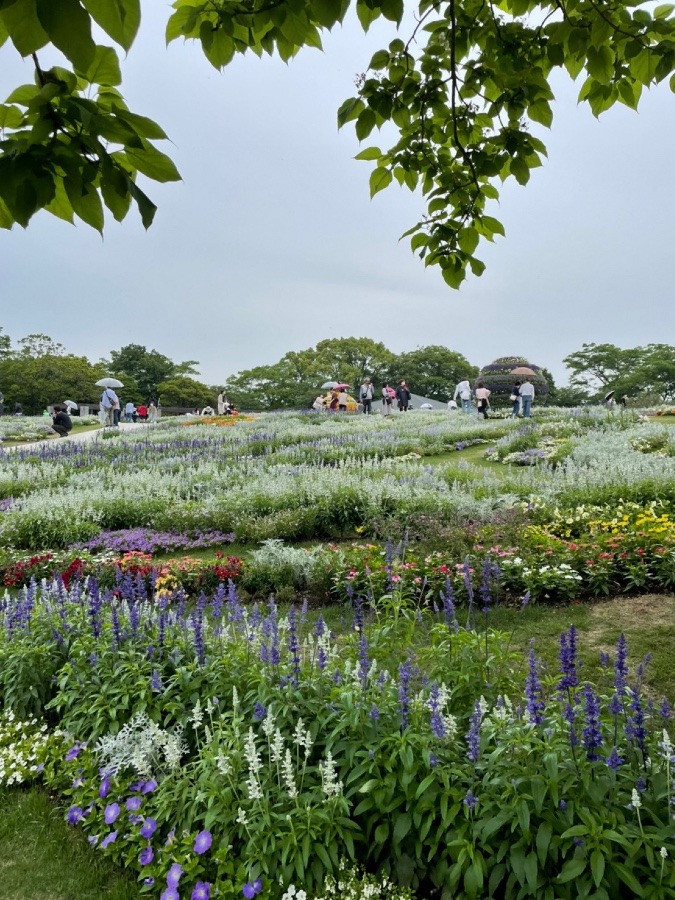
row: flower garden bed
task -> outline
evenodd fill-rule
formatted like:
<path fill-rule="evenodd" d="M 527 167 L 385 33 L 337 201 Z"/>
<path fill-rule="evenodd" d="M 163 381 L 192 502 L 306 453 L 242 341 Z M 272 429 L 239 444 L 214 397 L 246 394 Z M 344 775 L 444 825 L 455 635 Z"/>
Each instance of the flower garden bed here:
<path fill-rule="evenodd" d="M 644 664 L 629 664 L 624 638 L 598 668 L 581 667 L 577 632 L 564 626 L 556 662 L 541 663 L 536 646 L 522 655 L 510 637 L 490 628 L 492 610 L 675 588 L 675 462 L 669 430 L 596 411 L 571 416 L 550 410 L 535 426 L 420 413 L 387 421 L 368 417 L 259 416 L 230 430 L 163 422 L 151 433 L 93 445 L 56 445 L 4 456 L 0 487 L 0 577 L 7 589 L 0 610 L 0 786 L 38 781 L 63 798 L 66 819 L 93 847 L 137 878 L 139 897 L 200 900 L 256 896 L 266 900 L 384 897 L 423 900 L 484 897 L 675 897 L 671 709 L 645 681 Z M 462 460 L 462 449 L 489 440 L 499 462 L 553 440 L 562 451 L 531 466 L 478 467 Z M 318 615 L 302 600 L 325 606 Z"/>

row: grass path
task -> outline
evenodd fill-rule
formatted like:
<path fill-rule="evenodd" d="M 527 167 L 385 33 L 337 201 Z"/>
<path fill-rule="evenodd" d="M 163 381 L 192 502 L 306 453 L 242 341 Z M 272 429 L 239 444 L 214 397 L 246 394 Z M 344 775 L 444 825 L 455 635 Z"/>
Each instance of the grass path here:
<path fill-rule="evenodd" d="M 89 847 L 83 835 L 65 823 L 63 813 L 43 790 L 37 788 L 17 789 L 0 792 L 0 900 L 121 900 L 130 900 L 140 895 L 135 880 L 127 879 L 121 871 Z"/>

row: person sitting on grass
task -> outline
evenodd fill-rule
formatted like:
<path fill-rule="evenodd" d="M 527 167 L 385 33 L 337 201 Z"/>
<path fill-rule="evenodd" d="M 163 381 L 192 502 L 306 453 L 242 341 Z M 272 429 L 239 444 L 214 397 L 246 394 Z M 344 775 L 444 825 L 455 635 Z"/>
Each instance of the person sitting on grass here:
<path fill-rule="evenodd" d="M 54 409 L 53 423 L 52 427 L 60 437 L 66 437 L 72 429 L 72 422 L 70 417 L 62 406 L 55 406 Z"/>

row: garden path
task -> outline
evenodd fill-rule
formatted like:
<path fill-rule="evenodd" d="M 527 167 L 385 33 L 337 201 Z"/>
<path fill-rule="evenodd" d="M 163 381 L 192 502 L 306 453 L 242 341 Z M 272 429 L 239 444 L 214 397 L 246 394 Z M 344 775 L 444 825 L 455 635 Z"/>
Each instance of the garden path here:
<path fill-rule="evenodd" d="M 58 438 L 56 435 L 52 438 L 47 438 L 39 441 L 13 444 L 2 448 L 8 451 L 17 450 L 33 449 L 44 445 L 46 441 L 58 440 L 82 442 L 82 441 L 99 439 L 103 432 L 102 428 L 96 428 L 92 430 L 74 432 L 63 438 Z M 147 423 L 126 423 L 120 422 L 118 427 L 120 431 L 139 431 L 152 427 Z"/>

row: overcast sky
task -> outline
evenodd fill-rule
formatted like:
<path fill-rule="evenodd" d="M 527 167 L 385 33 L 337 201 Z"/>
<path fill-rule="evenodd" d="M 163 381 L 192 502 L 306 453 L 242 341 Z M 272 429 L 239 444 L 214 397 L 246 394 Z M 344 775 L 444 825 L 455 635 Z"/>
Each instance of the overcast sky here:
<path fill-rule="evenodd" d="M 369 201 L 370 164 L 353 160 L 359 148 L 351 126 L 337 133 L 336 109 L 354 90 L 354 75 L 365 70 L 372 52 L 392 39 L 391 26 L 374 28 L 366 38 L 350 14 L 348 23 L 324 38 L 325 53 L 307 49 L 287 66 L 276 59 L 239 58 L 219 75 L 194 44 L 175 43 L 166 50 L 163 36 L 169 5 L 145 2 L 143 27 L 124 64 L 123 92 L 131 109 L 158 120 L 174 143 L 163 147 L 180 167 L 183 183 L 145 188 L 159 207 L 155 223 L 146 234 L 134 210 L 120 226 L 110 216 L 103 240 L 83 223 L 75 227 L 40 212 L 26 230 L 0 231 L 0 325 L 15 340 L 31 332 L 45 332 L 92 361 L 129 342 L 144 344 L 177 360 L 198 359 L 202 381 L 215 384 L 241 369 L 277 361 L 286 351 L 304 349 L 327 337 L 369 336 L 398 352 L 429 344 L 446 344 L 480 367 L 498 356 L 519 354 L 551 370 L 559 384 L 568 381 L 562 358 L 586 342 L 610 342 L 625 347 L 675 340 L 675 320 L 671 293 L 675 216 L 673 96 L 666 82 L 644 97 L 639 115 L 618 105 L 596 121 L 587 107 L 575 104 L 579 85 L 559 79 L 552 131 L 545 134 L 550 160 L 533 174 L 528 186 L 504 185 L 498 214 L 508 234 L 477 252 L 488 266 L 482 278 L 470 277 L 458 293 L 446 287 L 436 266 L 426 269 L 399 237 L 423 212 L 422 198 L 394 186 Z M 32 77 L 32 70 L 7 46 L 1 50 L 4 94 Z"/>

